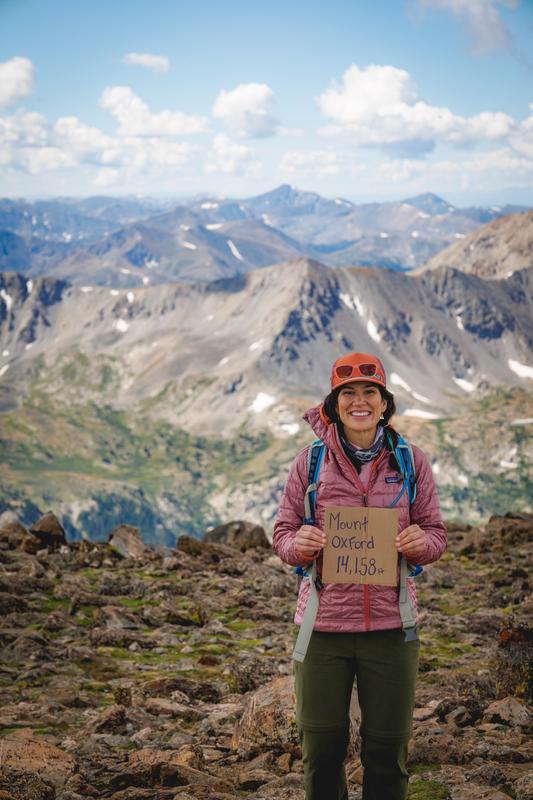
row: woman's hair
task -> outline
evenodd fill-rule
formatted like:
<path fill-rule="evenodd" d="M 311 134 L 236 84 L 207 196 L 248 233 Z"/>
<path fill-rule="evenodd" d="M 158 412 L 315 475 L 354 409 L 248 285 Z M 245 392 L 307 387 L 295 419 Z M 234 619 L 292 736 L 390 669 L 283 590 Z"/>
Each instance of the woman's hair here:
<path fill-rule="evenodd" d="M 337 411 L 337 404 L 338 396 L 343 387 L 343 385 L 333 390 L 325 399 L 323 403 L 324 412 L 328 419 L 340 425 L 340 420 Z M 387 406 L 383 413 L 384 423 L 386 426 L 392 417 L 396 413 L 396 409 L 393 395 L 379 385 L 374 384 L 387 404 Z"/>

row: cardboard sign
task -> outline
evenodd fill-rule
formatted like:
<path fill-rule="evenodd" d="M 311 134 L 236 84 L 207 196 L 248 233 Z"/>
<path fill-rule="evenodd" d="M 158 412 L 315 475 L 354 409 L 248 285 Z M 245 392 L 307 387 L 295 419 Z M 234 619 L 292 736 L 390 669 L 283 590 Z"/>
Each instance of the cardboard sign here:
<path fill-rule="evenodd" d="M 322 579 L 324 583 L 348 583 L 396 586 L 398 582 L 397 577 L 398 554 L 394 542 L 398 529 L 398 510 L 362 507 L 329 507 L 325 508 L 325 530 L 327 541 L 323 554 Z"/>

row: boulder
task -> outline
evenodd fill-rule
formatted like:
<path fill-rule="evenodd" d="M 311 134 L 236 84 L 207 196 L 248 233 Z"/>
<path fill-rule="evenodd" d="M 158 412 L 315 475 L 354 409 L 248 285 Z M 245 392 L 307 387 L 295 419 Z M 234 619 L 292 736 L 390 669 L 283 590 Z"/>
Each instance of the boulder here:
<path fill-rule="evenodd" d="M 41 549 L 47 548 L 51 551 L 59 550 L 60 546 L 67 546 L 65 531 L 58 519 L 53 512 L 49 511 L 34 524 L 30 529 L 30 533 L 39 540 Z"/>
<path fill-rule="evenodd" d="M 54 786 L 37 775 L 23 770 L 14 770 L 7 768 L 0 768 L 0 800 L 56 800 L 56 791 Z"/>
<path fill-rule="evenodd" d="M 499 696 L 512 695 L 529 699 L 533 699 L 533 625 L 530 620 L 515 620 L 511 614 L 508 626 L 500 631 L 496 662 L 496 677 Z"/>
<path fill-rule="evenodd" d="M 528 770 L 528 772 L 517 780 L 513 785 L 516 800 L 533 800 L 533 771 Z"/>
<path fill-rule="evenodd" d="M 305 800 L 305 793 L 302 775 L 291 774 L 273 780 L 259 788 L 254 795 L 255 800 Z"/>
<path fill-rule="evenodd" d="M 142 559 L 147 553 L 149 549 L 143 542 L 138 528 L 129 524 L 124 524 L 116 527 L 109 536 L 108 543 L 117 553 L 125 558 Z"/>
<path fill-rule="evenodd" d="M 295 716 L 294 682 L 292 676 L 283 676 L 262 687 L 250 695 L 243 714 L 235 728 L 232 740 L 232 748 L 241 753 L 259 752 L 266 750 L 295 751 L 299 746 L 299 739 Z"/>
<path fill-rule="evenodd" d="M 225 544 L 238 548 L 243 552 L 250 548 L 258 547 L 265 548 L 270 548 L 270 544 L 263 528 L 259 525 L 245 521 L 233 521 L 231 522 L 214 528 L 206 532 L 203 538 L 204 542 L 215 544 Z"/>
<path fill-rule="evenodd" d="M 292 674 L 275 679 L 249 695 L 241 718 L 235 727 L 232 739 L 232 748 L 245 755 L 267 751 L 288 752 L 299 756 L 300 750 L 299 736 L 296 723 L 295 714 L 294 680 Z M 351 739 L 348 755 L 353 755 L 359 747 L 358 732 L 360 720 L 360 711 L 354 691 L 350 708 L 350 717 Z"/>
<path fill-rule="evenodd" d="M 208 787 L 220 791 L 227 791 L 232 788 L 226 781 L 194 768 L 183 763 L 183 751 L 166 750 L 146 747 L 129 754 L 128 762 L 121 775 L 117 776 L 116 784 L 139 786 L 151 786 L 160 784 L 167 787 L 175 787 L 193 785 Z"/>
<path fill-rule="evenodd" d="M 489 722 L 500 723 L 514 727 L 527 726 L 531 720 L 531 714 L 527 708 L 514 697 L 509 696 L 492 703 L 487 707 L 483 715 L 483 722 Z"/>
<path fill-rule="evenodd" d="M 490 518 L 486 528 L 489 538 L 495 540 L 499 539 L 507 546 L 515 546 L 519 544 L 531 542 L 533 538 L 533 513 L 516 513 L 510 512 L 503 516 L 493 516 Z"/>
<path fill-rule="evenodd" d="M 76 760 L 73 755 L 65 752 L 36 734 L 32 730 L 24 728 L 2 737 L 2 772 L 9 771 L 29 774 L 29 778 L 20 777 L 20 781 L 28 780 L 28 786 L 35 785 L 35 792 L 32 796 L 28 788 L 28 793 L 19 795 L 25 800 L 33 797 L 46 800 L 55 798 L 55 792 L 63 789 L 68 780 L 76 770 Z M 54 788 L 53 793 L 49 786 Z"/>

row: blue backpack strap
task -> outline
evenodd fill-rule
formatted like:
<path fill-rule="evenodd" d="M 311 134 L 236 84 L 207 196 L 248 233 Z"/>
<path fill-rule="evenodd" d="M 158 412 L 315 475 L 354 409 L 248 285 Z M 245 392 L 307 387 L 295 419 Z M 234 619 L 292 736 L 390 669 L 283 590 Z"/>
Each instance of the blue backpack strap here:
<path fill-rule="evenodd" d="M 318 574 L 316 560 L 305 568 L 297 567 L 296 572 L 303 577 L 308 578 L 310 583 L 310 590 L 308 600 L 293 652 L 293 659 L 300 662 L 304 661 L 308 646 L 314 627 L 319 605 L 319 592 L 324 587 Z M 303 523 L 314 525 L 315 518 L 316 493 L 318 485 L 318 477 L 326 446 L 319 438 L 310 445 L 307 458 L 308 476 L 308 484 L 304 499 L 304 515 Z"/>
<path fill-rule="evenodd" d="M 409 502 L 411 506 L 416 497 L 416 472 L 413 453 L 411 445 L 402 436 L 398 435 L 396 444 L 395 446 L 391 435 L 387 430 L 387 439 L 390 449 L 394 453 L 403 481 L 402 488 L 400 492 L 390 505 L 390 507 L 394 507 L 407 490 Z"/>
<path fill-rule="evenodd" d="M 317 482 L 325 450 L 325 445 L 319 438 L 310 445 L 307 456 L 308 484 L 304 498 L 304 524 L 314 524 L 315 519 L 316 491 L 318 487 Z"/>

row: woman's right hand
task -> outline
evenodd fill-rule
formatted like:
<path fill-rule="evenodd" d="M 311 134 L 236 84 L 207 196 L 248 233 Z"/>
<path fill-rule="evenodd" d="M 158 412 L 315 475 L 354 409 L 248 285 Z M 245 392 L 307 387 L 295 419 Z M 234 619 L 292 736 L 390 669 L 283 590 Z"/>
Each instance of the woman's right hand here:
<path fill-rule="evenodd" d="M 326 544 L 326 537 L 323 531 L 312 525 L 304 524 L 297 532 L 294 538 L 294 545 L 297 555 L 300 557 L 312 560 L 315 559 Z"/>

